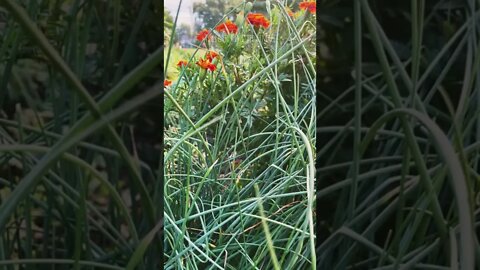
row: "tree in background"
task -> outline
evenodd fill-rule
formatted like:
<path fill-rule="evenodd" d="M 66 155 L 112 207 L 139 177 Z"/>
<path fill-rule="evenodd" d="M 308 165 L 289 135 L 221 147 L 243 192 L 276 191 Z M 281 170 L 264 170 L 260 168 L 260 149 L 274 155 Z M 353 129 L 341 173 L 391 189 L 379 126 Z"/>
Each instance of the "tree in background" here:
<path fill-rule="evenodd" d="M 190 25 L 183 23 L 176 29 L 175 37 L 174 38 L 174 43 L 176 43 L 178 42 L 182 44 L 182 47 L 185 47 L 186 43 L 191 42 L 189 43 L 193 42 L 192 37 L 193 39 L 192 32 L 192 28 Z"/>
<path fill-rule="evenodd" d="M 195 31 L 197 32 L 205 28 L 213 28 L 225 15 L 231 8 L 239 4 L 243 1 L 241 0 L 224 1 L 212 0 L 206 0 L 205 3 L 194 3 L 193 7 L 193 11 L 198 19 L 195 26 Z"/>

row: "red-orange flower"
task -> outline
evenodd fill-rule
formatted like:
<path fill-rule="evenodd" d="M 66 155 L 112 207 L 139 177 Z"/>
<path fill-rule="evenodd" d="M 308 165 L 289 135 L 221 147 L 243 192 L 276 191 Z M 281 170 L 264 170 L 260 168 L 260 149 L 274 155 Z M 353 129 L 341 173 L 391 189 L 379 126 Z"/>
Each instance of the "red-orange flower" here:
<path fill-rule="evenodd" d="M 205 56 L 206 59 L 208 59 L 208 61 L 212 62 L 214 58 L 218 56 L 218 55 L 219 54 L 214 51 L 208 51 Z"/>
<path fill-rule="evenodd" d="M 171 85 L 172 83 L 172 81 L 167 79 L 166 79 L 164 81 L 164 87 L 167 87 Z"/>
<path fill-rule="evenodd" d="M 215 71 L 216 67 L 215 65 L 211 63 L 208 59 L 201 59 L 195 63 L 201 67 L 201 68 L 210 70 L 211 71 Z"/>
<path fill-rule="evenodd" d="M 211 38 L 210 31 L 206 29 L 201 30 L 199 33 L 198 32 L 196 39 L 199 41 L 203 41 L 208 35 L 208 38 Z"/>
<path fill-rule="evenodd" d="M 236 33 L 238 32 L 238 28 L 237 25 L 229 20 L 228 19 L 225 23 L 218 25 L 215 29 L 219 32 L 232 33 Z"/>
<path fill-rule="evenodd" d="M 303 10 L 308 10 L 311 14 L 315 14 L 316 12 L 316 2 L 314 1 L 304 1 L 300 3 L 299 4 L 299 8 Z"/>
<path fill-rule="evenodd" d="M 178 68 L 179 67 L 187 66 L 188 62 L 184 60 L 180 60 L 177 64 Z"/>
<path fill-rule="evenodd" d="M 259 27 L 261 26 L 265 28 L 268 28 L 270 24 L 270 22 L 263 14 L 259 13 L 250 13 L 247 15 L 247 19 L 249 23 L 257 27 Z"/>

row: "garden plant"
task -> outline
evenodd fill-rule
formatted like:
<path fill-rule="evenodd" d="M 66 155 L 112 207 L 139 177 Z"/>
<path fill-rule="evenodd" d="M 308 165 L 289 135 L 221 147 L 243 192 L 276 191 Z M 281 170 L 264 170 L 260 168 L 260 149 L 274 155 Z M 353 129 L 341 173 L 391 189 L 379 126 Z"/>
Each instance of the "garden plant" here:
<path fill-rule="evenodd" d="M 175 49 L 172 38 L 165 49 L 164 112 L 165 125 L 164 174 L 163 188 L 164 196 L 164 269 L 315 269 L 315 172 L 316 90 L 316 3 L 312 1 L 243 1 L 228 11 L 214 27 L 202 29 L 196 34 L 196 48 L 183 59 L 176 58 L 172 64 L 172 53 Z M 171 37 L 175 34 L 177 12 L 173 17 L 172 28 L 166 29 Z"/>
<path fill-rule="evenodd" d="M 138 1 L 117 0 L 111 1 L 0 0 L 0 269 L 10 270 L 21 269 L 161 269 L 161 240 L 159 232 L 163 224 L 159 207 L 163 201 L 161 193 L 161 135 L 162 85 L 161 2 L 148 0 Z"/>
<path fill-rule="evenodd" d="M 345 11 L 336 25 L 335 33 L 346 33 L 350 38 L 334 41 L 342 48 L 350 48 L 343 51 L 343 66 L 337 62 L 336 73 L 326 71 L 331 78 L 322 90 L 323 95 L 317 105 L 321 108 L 318 114 L 319 159 L 317 164 L 319 184 L 317 195 L 319 209 L 317 261 L 320 269 L 479 269 L 480 252 L 478 239 L 479 201 L 480 100 L 479 2 L 446 0 L 378 1 L 339 1 L 337 7 Z"/>

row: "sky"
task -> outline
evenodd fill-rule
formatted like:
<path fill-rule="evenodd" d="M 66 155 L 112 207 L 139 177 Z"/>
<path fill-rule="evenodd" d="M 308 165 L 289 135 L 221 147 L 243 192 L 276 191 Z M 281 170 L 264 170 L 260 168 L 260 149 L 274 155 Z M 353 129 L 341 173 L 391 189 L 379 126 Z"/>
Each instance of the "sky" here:
<path fill-rule="evenodd" d="M 194 2 L 201 2 L 203 1 L 195 0 L 183 0 L 181 8 L 179 13 L 179 17 L 177 23 L 177 25 L 181 25 L 183 23 L 190 24 L 193 29 L 194 24 L 193 5 Z M 165 6 L 172 16 L 174 19 L 176 14 L 180 0 L 165 0 L 164 3 Z"/>

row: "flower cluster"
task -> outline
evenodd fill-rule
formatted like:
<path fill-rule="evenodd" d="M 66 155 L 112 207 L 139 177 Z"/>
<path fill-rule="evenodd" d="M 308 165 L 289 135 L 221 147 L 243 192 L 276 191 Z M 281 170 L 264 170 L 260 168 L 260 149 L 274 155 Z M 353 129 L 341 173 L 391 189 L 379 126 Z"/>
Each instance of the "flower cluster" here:
<path fill-rule="evenodd" d="M 215 71 L 216 69 L 216 65 L 212 63 L 213 59 L 217 57 L 218 55 L 216 52 L 212 51 L 208 51 L 205 56 L 205 59 L 199 59 L 196 64 L 202 68 L 206 70 Z"/>
<path fill-rule="evenodd" d="M 202 68 L 206 70 L 214 71 L 216 70 L 216 66 L 211 62 L 207 59 L 199 59 L 196 64 Z"/>
<path fill-rule="evenodd" d="M 172 83 L 172 81 L 167 79 L 166 79 L 164 81 L 164 87 L 167 87 L 171 85 Z"/>
<path fill-rule="evenodd" d="M 247 21 L 251 24 L 256 27 L 261 27 L 268 28 L 270 24 L 270 22 L 263 14 L 259 13 L 249 13 L 247 16 Z"/>
<path fill-rule="evenodd" d="M 315 14 L 316 12 L 316 2 L 314 1 L 304 1 L 300 3 L 299 4 L 299 8 L 303 10 L 308 10 L 311 14 Z"/>
<path fill-rule="evenodd" d="M 246 17 L 246 22 L 253 26 L 257 29 L 262 27 L 266 29 L 270 26 L 271 22 L 264 14 L 260 13 L 248 13 Z M 205 54 L 204 58 L 200 58 L 196 63 L 199 67 L 205 70 L 215 71 L 217 67 L 213 62 L 213 61 L 219 54 L 213 51 L 209 51 Z M 228 19 L 214 28 L 218 33 L 232 34 L 237 34 L 239 30 L 238 25 Z M 313 14 L 316 12 L 316 1 L 304 1 L 299 3 L 299 9 L 308 11 Z M 212 32 L 207 29 L 203 29 L 198 32 L 196 37 L 197 41 L 201 42 L 207 39 L 207 41 L 213 38 Z M 300 15 L 299 12 L 294 13 L 289 7 L 284 7 L 288 15 L 293 18 L 296 18 Z M 187 67 L 188 65 L 187 61 L 181 59 L 176 66 L 180 68 Z M 166 87 L 171 84 L 171 81 L 165 80 L 164 86 Z"/>

